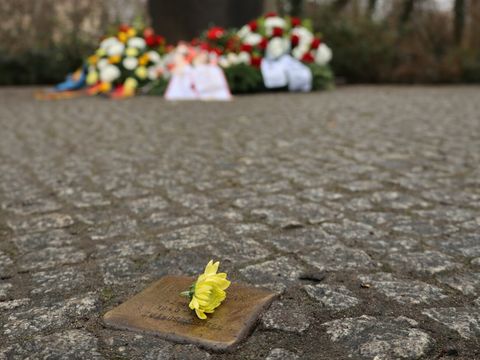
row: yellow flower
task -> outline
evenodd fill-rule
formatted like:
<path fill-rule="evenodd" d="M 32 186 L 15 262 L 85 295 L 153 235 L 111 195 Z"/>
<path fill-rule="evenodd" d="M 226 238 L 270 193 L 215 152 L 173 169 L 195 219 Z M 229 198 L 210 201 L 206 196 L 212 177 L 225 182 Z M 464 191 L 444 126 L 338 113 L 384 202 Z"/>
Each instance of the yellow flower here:
<path fill-rule="evenodd" d="M 138 84 L 137 80 L 131 77 L 130 77 L 126 79 L 123 85 L 124 89 L 123 97 L 130 97 L 134 95 L 135 95 L 136 88 L 138 87 Z"/>
<path fill-rule="evenodd" d="M 129 37 L 134 37 L 137 33 L 137 31 L 133 28 L 129 28 L 127 31 L 128 38 Z"/>
<path fill-rule="evenodd" d="M 128 34 L 125 32 L 119 32 L 117 36 L 120 42 L 125 43 L 128 39 Z"/>
<path fill-rule="evenodd" d="M 108 60 L 109 60 L 109 63 L 114 64 L 119 63 L 121 60 L 121 56 L 119 55 L 113 55 L 115 56 L 110 56 Z"/>
<path fill-rule="evenodd" d="M 146 65 L 149 61 L 149 57 L 148 53 L 146 53 L 142 55 L 139 59 L 139 61 L 138 59 L 140 65 Z"/>
<path fill-rule="evenodd" d="M 93 55 L 89 57 L 88 56 L 88 61 L 90 65 L 95 65 L 98 61 L 98 57 L 97 55 Z"/>
<path fill-rule="evenodd" d="M 132 47 L 128 47 L 130 48 L 127 48 L 125 52 L 126 56 L 131 57 L 136 57 L 138 54 L 138 49 Z"/>
<path fill-rule="evenodd" d="M 203 320 L 208 318 L 205 313 L 213 313 L 214 311 L 226 297 L 226 293 L 225 291 L 230 285 L 230 281 L 226 279 L 227 275 L 226 273 L 217 273 L 220 262 L 213 263 L 213 260 L 210 260 L 205 269 L 204 274 L 200 275 L 195 283 L 191 286 L 190 290 L 182 293 L 182 295 L 190 297 L 191 300 L 189 304 L 190 309 L 194 310 L 198 318 Z"/>
<path fill-rule="evenodd" d="M 112 87 L 111 83 L 106 82 L 102 82 L 99 87 L 99 91 L 103 93 L 110 91 Z"/>
<path fill-rule="evenodd" d="M 140 66 L 135 70 L 135 74 L 138 78 L 142 80 L 146 78 L 148 74 L 146 67 L 142 66 Z"/>
<path fill-rule="evenodd" d="M 106 50 L 104 48 L 100 48 L 96 50 L 96 54 L 98 57 L 102 57 L 106 55 Z"/>
<path fill-rule="evenodd" d="M 98 72 L 94 70 L 92 70 L 88 72 L 86 80 L 87 84 L 90 85 L 96 84 L 98 81 L 99 75 L 98 77 Z"/>

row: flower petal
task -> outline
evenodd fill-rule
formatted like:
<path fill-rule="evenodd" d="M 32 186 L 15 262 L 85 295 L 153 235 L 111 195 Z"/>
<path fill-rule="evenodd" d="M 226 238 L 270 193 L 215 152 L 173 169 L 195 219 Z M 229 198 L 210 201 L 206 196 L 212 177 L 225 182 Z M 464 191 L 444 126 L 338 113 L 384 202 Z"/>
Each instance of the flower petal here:
<path fill-rule="evenodd" d="M 210 260 L 210 261 L 207 265 L 204 272 L 205 275 L 211 275 L 216 274 L 217 271 L 220 263 L 218 261 L 215 263 L 213 263 L 213 260 Z"/>
<path fill-rule="evenodd" d="M 197 317 L 203 320 L 207 319 L 207 317 L 202 310 L 196 309 L 195 310 Z"/>

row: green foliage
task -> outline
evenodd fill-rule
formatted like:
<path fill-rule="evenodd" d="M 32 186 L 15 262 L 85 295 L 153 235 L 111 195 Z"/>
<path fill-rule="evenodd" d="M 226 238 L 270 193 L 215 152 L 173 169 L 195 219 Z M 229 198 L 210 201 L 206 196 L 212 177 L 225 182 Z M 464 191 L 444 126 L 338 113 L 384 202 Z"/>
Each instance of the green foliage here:
<path fill-rule="evenodd" d="M 162 77 L 144 86 L 140 91 L 148 95 L 152 95 L 163 96 L 168 86 L 168 80 Z"/>
<path fill-rule="evenodd" d="M 77 48 L 73 48 L 70 46 L 64 45 L 45 49 L 31 49 L 24 53 L 10 54 L 4 50 L 0 50 L 0 85 L 40 84 L 51 84 L 63 81 L 66 75 L 81 66 L 83 59 L 83 52 Z"/>
<path fill-rule="evenodd" d="M 312 90 L 316 91 L 321 90 L 328 90 L 334 88 L 334 74 L 329 66 L 323 66 L 315 64 L 308 64 L 307 66 L 309 67 L 312 73 Z"/>
<path fill-rule="evenodd" d="M 351 23 L 343 21 L 336 22 L 324 22 L 320 29 L 327 44 L 332 47 L 333 55 L 332 65 L 334 73 L 338 76 L 344 77 L 351 82 L 377 82 L 384 79 L 384 75 L 392 66 L 395 56 L 395 37 L 381 25 L 368 21 L 364 21 L 356 23 Z"/>
<path fill-rule="evenodd" d="M 321 31 L 323 40 L 332 48 L 333 54 L 331 66 L 336 76 L 345 80 L 349 83 L 435 83 L 480 82 L 480 48 L 471 45 L 465 40 L 462 45 L 456 43 L 450 27 L 446 25 L 451 21 L 449 14 L 426 9 L 421 10 L 417 9 L 404 18 L 406 8 L 400 8 L 398 12 L 381 19 L 372 18 L 371 13 L 367 11 L 363 14 L 343 12 L 334 12 L 329 6 L 318 6 L 312 16 L 316 31 Z"/>
<path fill-rule="evenodd" d="M 480 52 L 477 53 L 473 52 L 466 52 L 462 57 L 462 71 L 463 69 L 462 78 L 466 83 L 480 83 Z"/>
<path fill-rule="evenodd" d="M 224 70 L 227 81 L 232 93 L 249 93 L 258 92 L 264 90 L 263 81 L 262 76 L 260 70 L 254 67 L 244 64 L 238 64 L 228 68 Z"/>

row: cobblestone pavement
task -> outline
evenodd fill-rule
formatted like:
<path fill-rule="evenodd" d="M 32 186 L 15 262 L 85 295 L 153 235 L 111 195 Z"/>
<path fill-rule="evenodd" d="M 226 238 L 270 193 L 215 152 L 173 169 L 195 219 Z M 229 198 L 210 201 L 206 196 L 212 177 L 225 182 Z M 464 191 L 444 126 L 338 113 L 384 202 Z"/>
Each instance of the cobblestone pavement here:
<path fill-rule="evenodd" d="M 301 95 L 277 94 L 241 97 L 230 103 L 168 103 L 156 97 L 141 97 L 121 102 L 90 98 L 50 102 L 34 102 L 31 89 L 1 89 L 0 99 L 0 359 L 48 358 L 102 359 L 480 359 L 480 88 L 471 87 L 346 87 L 332 92 Z M 283 294 L 262 317 L 255 331 L 233 354 L 214 354 L 190 345 L 180 345 L 133 333 L 103 328 L 100 316 L 165 274 L 197 274 L 211 258 L 219 259 L 232 280 L 273 288 Z"/>

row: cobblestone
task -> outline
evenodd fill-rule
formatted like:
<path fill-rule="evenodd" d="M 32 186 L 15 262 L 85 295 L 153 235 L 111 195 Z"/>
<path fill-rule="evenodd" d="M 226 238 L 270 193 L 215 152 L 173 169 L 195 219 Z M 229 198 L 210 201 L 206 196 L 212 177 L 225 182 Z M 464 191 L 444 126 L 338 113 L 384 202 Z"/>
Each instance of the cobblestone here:
<path fill-rule="evenodd" d="M 117 103 L 97 97 L 48 102 L 34 100 L 31 89 L 0 88 L 0 359 L 46 358 L 113 359 L 329 359 L 435 359 L 456 352 L 464 359 L 479 358 L 480 342 L 480 235 L 480 154 L 478 150 L 480 102 L 478 87 L 343 87 L 331 92 L 293 95 L 280 93 L 238 97 L 230 103 L 170 103 L 156 97 L 140 97 Z M 210 259 L 220 260 L 230 279 L 272 289 L 282 294 L 263 315 L 255 332 L 231 354 L 208 352 L 192 345 L 175 344 L 147 335 L 105 328 L 101 316 L 164 274 L 197 275 Z"/>
<path fill-rule="evenodd" d="M 349 349 L 351 358 L 354 356 L 366 359 L 382 358 L 401 359 L 417 359 L 426 354 L 433 345 L 433 341 L 429 335 L 415 326 L 419 325 L 413 319 L 399 317 L 394 319 L 379 319 L 364 315 L 358 318 L 349 318 L 333 321 L 323 324 L 326 327 L 332 341 L 342 343 Z"/>

